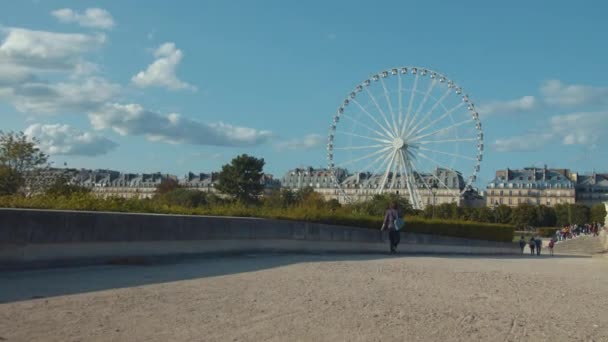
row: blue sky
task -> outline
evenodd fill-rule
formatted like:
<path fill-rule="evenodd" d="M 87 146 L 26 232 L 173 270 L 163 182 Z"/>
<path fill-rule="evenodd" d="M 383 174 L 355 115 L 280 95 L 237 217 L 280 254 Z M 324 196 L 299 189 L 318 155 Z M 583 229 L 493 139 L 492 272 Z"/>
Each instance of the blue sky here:
<path fill-rule="evenodd" d="M 371 2 L 367 1 L 182 1 L 175 3 L 160 1 L 90 1 L 21 1 L 0 2 L 0 129 L 23 130 L 38 138 L 56 164 L 89 168 L 110 168 L 122 171 L 183 173 L 215 170 L 240 152 L 266 158 L 266 171 L 280 176 L 290 168 L 307 165 L 326 166 L 325 140 L 332 117 L 346 95 L 371 74 L 397 66 L 424 66 L 441 72 L 465 88 L 479 110 L 486 146 L 478 185 L 489 181 L 497 168 L 533 166 L 567 167 L 578 171 L 607 170 L 608 96 L 608 47 L 605 43 L 607 5 L 601 1 L 570 2 L 566 1 L 452 2 L 426 1 Z"/>

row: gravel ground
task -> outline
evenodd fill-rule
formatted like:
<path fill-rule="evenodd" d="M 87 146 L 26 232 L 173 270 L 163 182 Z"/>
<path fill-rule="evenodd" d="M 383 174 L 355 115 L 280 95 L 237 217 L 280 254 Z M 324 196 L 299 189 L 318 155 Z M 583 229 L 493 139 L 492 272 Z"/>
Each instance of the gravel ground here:
<path fill-rule="evenodd" d="M 348 255 L 249 255 L 245 256 L 192 260 L 169 264 L 121 266 L 104 266 L 0 273 L 0 341 L 375 341 L 608 341 L 608 260 L 604 257 L 495 257 Z"/>

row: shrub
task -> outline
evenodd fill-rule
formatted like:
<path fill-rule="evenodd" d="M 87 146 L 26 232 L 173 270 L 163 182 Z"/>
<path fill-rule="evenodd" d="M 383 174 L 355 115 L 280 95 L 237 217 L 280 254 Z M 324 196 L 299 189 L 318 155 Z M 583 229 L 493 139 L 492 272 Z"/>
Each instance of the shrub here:
<path fill-rule="evenodd" d="M 87 193 L 76 193 L 68 197 L 64 196 L 52 197 L 39 195 L 30 197 L 18 196 L 8 196 L 0 197 L 0 207 L 75 210 L 104 211 L 196 215 L 251 217 L 305 221 L 328 224 L 359 227 L 371 229 L 380 229 L 383 219 L 382 215 L 370 215 L 366 213 L 354 211 L 352 207 L 347 206 L 329 205 L 319 206 L 316 200 L 311 202 L 306 202 L 286 208 L 280 207 L 257 206 L 240 202 L 234 203 L 219 202 L 212 205 L 189 207 L 165 203 L 156 199 L 152 200 L 132 198 L 128 199 L 120 198 L 99 198 Z M 481 240 L 510 242 L 513 238 L 514 228 L 508 225 L 460 221 L 454 220 L 428 220 L 411 215 L 406 217 L 406 224 L 404 231 L 408 232 L 456 237 Z"/>

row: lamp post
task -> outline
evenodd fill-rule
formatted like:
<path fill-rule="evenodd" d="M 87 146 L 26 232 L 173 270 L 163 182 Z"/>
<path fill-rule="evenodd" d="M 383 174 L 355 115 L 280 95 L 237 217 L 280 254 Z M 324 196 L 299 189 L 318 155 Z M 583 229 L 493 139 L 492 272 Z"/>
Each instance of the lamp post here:
<path fill-rule="evenodd" d="M 435 216 L 435 209 L 436 201 L 435 203 L 436 195 L 438 187 L 435 181 L 434 180 L 431 186 L 431 190 L 433 199 L 433 202 L 432 217 L 434 220 Z"/>

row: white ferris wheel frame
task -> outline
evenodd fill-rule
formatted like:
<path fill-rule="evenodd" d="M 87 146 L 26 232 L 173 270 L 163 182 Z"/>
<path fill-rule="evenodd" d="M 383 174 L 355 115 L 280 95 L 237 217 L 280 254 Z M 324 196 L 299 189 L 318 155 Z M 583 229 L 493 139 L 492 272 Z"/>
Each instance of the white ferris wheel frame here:
<path fill-rule="evenodd" d="M 380 170 L 374 170 L 370 177 L 375 177 L 375 171 L 381 171 L 381 182 L 374 193 L 380 194 L 394 188 L 396 177 L 392 177 L 391 184 L 387 184 L 389 174 L 393 171 L 405 180 L 410 202 L 414 208 L 422 209 L 423 203 L 417 184 L 415 174 L 427 190 L 431 191 L 431 186 L 421 176 L 424 171 L 431 173 L 434 182 L 444 183 L 433 174 L 433 170 L 418 170 L 415 163 L 417 156 L 426 159 L 447 170 L 456 171 L 449 167 L 445 167 L 428 156 L 426 152 L 433 152 L 468 159 L 474 162 L 471 175 L 466 178 L 466 183 L 459 195 L 463 195 L 475 181 L 483 158 L 483 133 L 479 115 L 469 96 L 457 85 L 442 74 L 426 68 L 408 66 L 385 70 L 373 75 L 358 85 L 347 96 L 337 110 L 329 130 L 327 149 L 328 168 L 331 172 L 333 184 L 347 201 L 354 201 L 338 180 L 338 169 L 345 164 L 339 166 L 334 163 L 334 140 L 337 126 L 347 106 L 355 105 L 376 124 L 373 128 L 367 127 L 376 135 L 371 137 L 362 136 L 352 133 L 340 132 L 344 134 L 367 139 L 377 144 L 366 147 L 379 147 L 376 151 L 352 162 L 374 157 L 371 164 L 380 163 Z M 446 139 L 441 142 L 477 141 L 477 152 L 475 156 L 465 156 L 436 150 L 425 147 L 426 143 L 423 139 L 460 125 L 473 124 L 477 132 L 475 138 L 459 139 Z M 417 93 L 418 80 L 422 77 L 429 77 L 433 80 L 425 92 L 422 101 L 418 106 L 423 107 L 428 100 L 433 87 L 438 83 L 447 83 L 447 90 L 432 106 L 430 110 L 420 116 L 420 108 L 413 109 L 413 101 Z M 436 123 L 451 115 L 456 110 L 465 106 L 470 113 L 471 118 L 451 125 L 438 130 L 428 131 Z M 429 123 L 425 122 L 450 94 L 462 97 L 462 102 L 458 105 L 446 110 L 440 116 Z M 399 91 L 398 108 L 393 108 L 384 79 L 389 77 L 398 77 Z M 389 114 L 382 110 L 378 101 L 368 89 L 372 82 L 381 82 L 389 110 Z M 378 112 L 376 117 L 355 100 L 357 95 L 363 92 L 368 95 Z M 402 99 L 402 77 L 414 77 L 413 86 L 410 90 L 409 99 Z M 345 147 L 341 149 L 355 149 L 358 147 Z"/>

